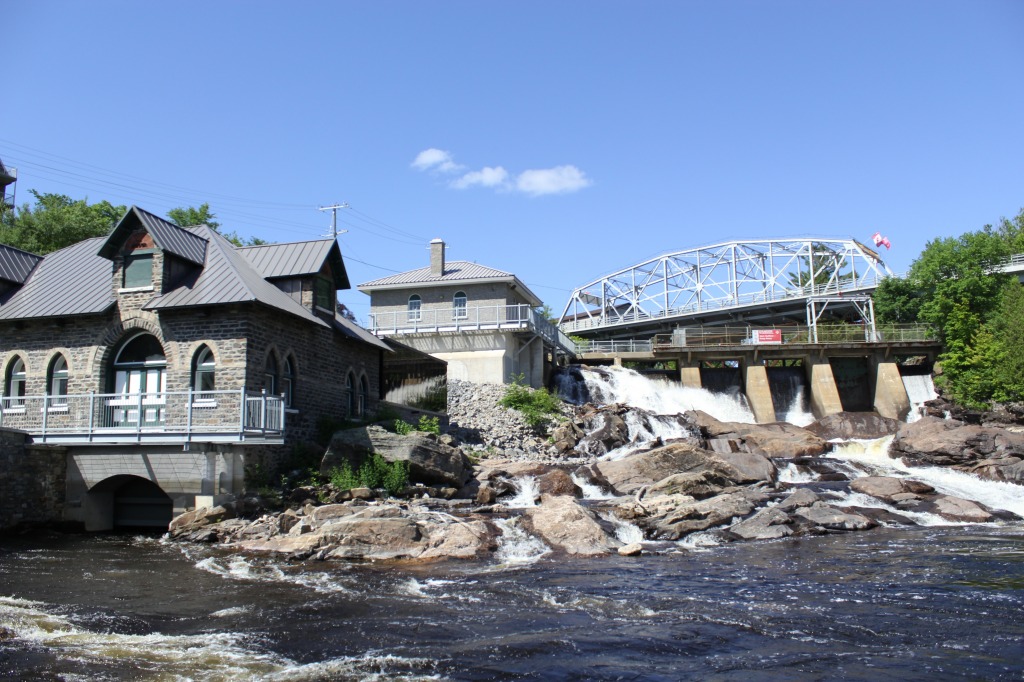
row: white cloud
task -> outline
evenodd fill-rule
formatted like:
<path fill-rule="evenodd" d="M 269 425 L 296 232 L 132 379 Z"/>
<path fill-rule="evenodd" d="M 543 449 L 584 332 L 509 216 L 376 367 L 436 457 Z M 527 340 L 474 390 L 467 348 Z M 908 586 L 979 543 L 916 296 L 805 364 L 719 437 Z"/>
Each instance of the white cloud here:
<path fill-rule="evenodd" d="M 529 170 L 523 172 L 516 178 L 516 189 L 533 196 L 575 192 L 588 186 L 593 183 L 580 169 L 570 164 L 549 169 Z"/>
<path fill-rule="evenodd" d="M 460 189 L 464 189 L 473 186 L 504 188 L 509 187 L 509 173 L 502 167 L 486 167 L 478 171 L 472 171 L 467 173 L 450 183 L 453 188 Z"/>
<path fill-rule="evenodd" d="M 447 173 L 459 171 L 462 167 L 454 162 L 451 154 L 447 151 L 434 148 L 430 148 L 420 152 L 412 163 L 412 167 L 420 171 L 433 170 L 439 172 Z"/>

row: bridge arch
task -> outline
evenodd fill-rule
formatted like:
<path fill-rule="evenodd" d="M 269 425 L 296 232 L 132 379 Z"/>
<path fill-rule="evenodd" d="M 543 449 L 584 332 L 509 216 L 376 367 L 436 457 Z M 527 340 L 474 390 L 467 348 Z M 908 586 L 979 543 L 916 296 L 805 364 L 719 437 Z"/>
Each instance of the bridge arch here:
<path fill-rule="evenodd" d="M 173 500 L 156 482 L 131 474 L 118 474 L 102 480 L 89 489 L 83 501 L 86 530 L 94 531 L 126 528 L 166 530 L 173 516 Z"/>

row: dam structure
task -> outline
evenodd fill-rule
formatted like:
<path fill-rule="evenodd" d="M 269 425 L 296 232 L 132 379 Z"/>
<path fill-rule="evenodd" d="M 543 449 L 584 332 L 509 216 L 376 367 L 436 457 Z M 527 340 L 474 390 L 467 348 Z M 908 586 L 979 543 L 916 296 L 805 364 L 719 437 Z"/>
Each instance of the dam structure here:
<path fill-rule="evenodd" d="M 796 396 L 801 396 L 816 419 L 843 411 L 875 411 L 885 417 L 905 420 L 912 406 L 902 376 L 929 373 L 941 346 L 936 333 L 925 325 L 876 325 L 871 294 L 885 277 L 894 276 L 876 251 L 855 240 L 782 239 L 728 242 L 666 254 L 606 275 L 574 290 L 563 311 L 559 327 L 575 344 L 575 360 L 581 364 L 624 364 L 647 374 L 657 374 L 691 387 L 743 394 L 758 422 L 775 422 Z"/>

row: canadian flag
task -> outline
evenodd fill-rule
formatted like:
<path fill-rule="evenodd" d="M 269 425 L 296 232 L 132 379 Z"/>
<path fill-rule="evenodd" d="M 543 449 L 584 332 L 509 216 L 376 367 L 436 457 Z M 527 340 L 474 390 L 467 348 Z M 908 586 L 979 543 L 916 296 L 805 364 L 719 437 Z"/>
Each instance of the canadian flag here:
<path fill-rule="evenodd" d="M 888 238 L 882 235 L 877 231 L 872 237 L 875 246 L 883 246 L 888 249 L 892 246 Z"/>

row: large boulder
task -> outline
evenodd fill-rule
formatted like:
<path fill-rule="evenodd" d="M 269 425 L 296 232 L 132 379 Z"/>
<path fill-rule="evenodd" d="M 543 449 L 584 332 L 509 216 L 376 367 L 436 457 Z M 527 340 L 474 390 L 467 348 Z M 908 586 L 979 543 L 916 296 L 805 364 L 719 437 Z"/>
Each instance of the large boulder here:
<path fill-rule="evenodd" d="M 538 535 L 548 544 L 569 554 L 593 556 L 606 554 L 617 549 L 622 543 L 608 533 L 592 512 L 582 506 L 573 497 L 565 496 L 542 495 L 540 505 L 527 509 L 523 516 L 523 525 L 525 529 Z"/>
<path fill-rule="evenodd" d="M 204 507 L 186 512 L 172 519 L 167 530 L 172 538 L 182 537 L 194 533 L 198 530 L 235 517 L 234 508 L 229 504 L 212 507 Z M 209 541 L 215 540 L 217 536 L 203 533 L 202 536 L 204 540 Z"/>
<path fill-rule="evenodd" d="M 702 435 L 706 440 L 708 449 L 718 452 L 742 452 L 758 454 L 771 458 L 787 458 L 822 455 L 830 446 L 827 441 L 805 429 L 786 422 L 778 422 L 766 424 L 752 424 L 729 422 L 722 422 L 701 411 L 688 411 L 685 416 L 700 429 Z"/>
<path fill-rule="evenodd" d="M 819 501 L 807 507 L 802 507 L 794 511 L 793 515 L 803 518 L 818 527 L 828 530 L 863 530 L 872 528 L 878 525 L 874 520 L 860 514 L 846 512 L 831 506 L 821 501 Z"/>
<path fill-rule="evenodd" d="M 805 427 L 810 432 L 826 440 L 875 439 L 895 434 L 902 423 L 898 420 L 884 417 L 874 412 L 839 412 L 819 419 Z"/>
<path fill-rule="evenodd" d="M 638 452 L 618 460 L 600 461 L 590 467 L 597 479 L 608 482 L 618 494 L 631 494 L 651 485 L 650 494 L 684 494 L 702 498 L 710 497 L 731 486 L 773 479 L 774 467 L 761 456 L 748 454 L 735 458 L 736 467 L 720 454 L 707 451 L 688 441 L 679 441 L 644 452 Z"/>
<path fill-rule="evenodd" d="M 575 446 L 577 451 L 598 457 L 629 443 L 629 431 L 624 419 L 619 413 L 625 411 L 625 407 L 618 405 L 614 405 L 582 415 L 584 436 L 578 440 Z"/>
<path fill-rule="evenodd" d="M 759 511 L 749 518 L 729 527 L 728 535 L 735 538 L 745 540 L 762 539 L 776 539 L 793 535 L 792 519 L 782 510 L 777 507 L 769 507 Z"/>
<path fill-rule="evenodd" d="M 850 484 L 851 490 L 893 503 L 899 503 L 911 499 L 918 499 L 922 496 L 934 493 L 934 489 L 926 484 L 908 479 L 880 476 L 866 476 L 852 480 Z"/>
<path fill-rule="evenodd" d="M 370 453 L 376 453 L 389 462 L 403 461 L 408 463 L 410 480 L 430 484 L 438 484 L 459 488 L 470 478 L 472 464 L 459 449 L 441 442 L 437 436 L 419 432 L 403 435 L 392 433 L 377 425 L 370 425 L 336 432 L 321 463 L 321 474 L 328 475 L 331 470 L 346 461 L 355 469 Z"/>
<path fill-rule="evenodd" d="M 645 532 L 645 536 L 661 540 L 677 540 L 690 533 L 704 530 L 721 525 L 735 518 L 747 516 L 766 499 L 764 495 L 751 490 L 741 490 L 698 501 L 689 495 L 661 495 L 638 501 L 633 500 L 619 504 L 615 509 L 615 513 L 619 518 L 633 522 Z"/>
<path fill-rule="evenodd" d="M 916 422 L 902 425 L 893 440 L 889 452 L 890 456 L 903 459 L 907 464 L 927 466 L 950 466 L 989 479 L 1024 484 L 1024 434 L 1000 428 L 970 424 L 955 420 L 932 417 L 924 417 Z"/>

